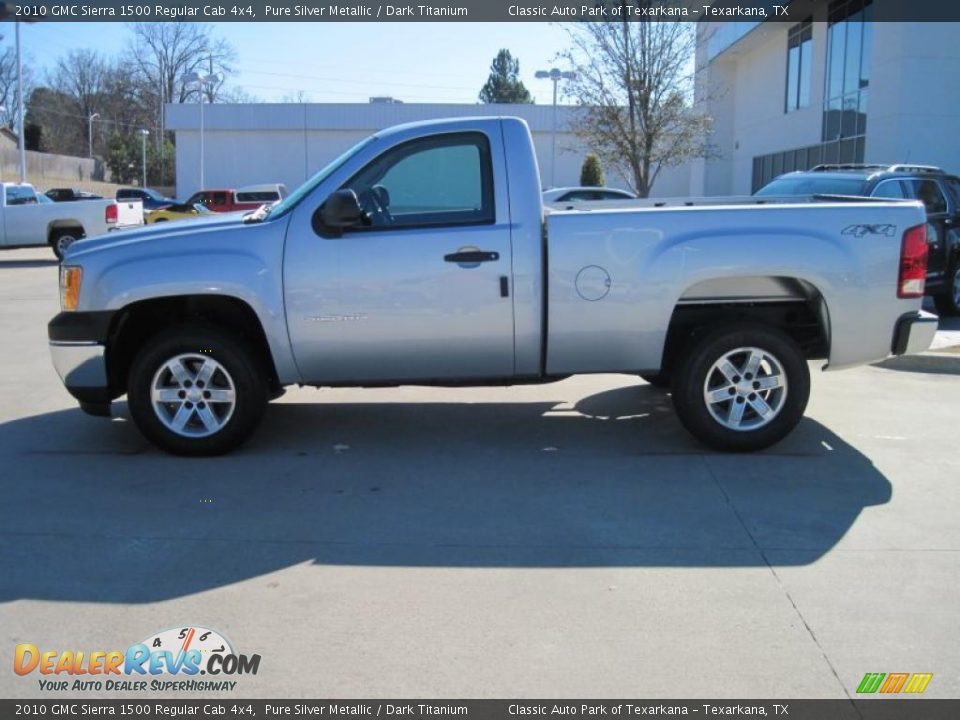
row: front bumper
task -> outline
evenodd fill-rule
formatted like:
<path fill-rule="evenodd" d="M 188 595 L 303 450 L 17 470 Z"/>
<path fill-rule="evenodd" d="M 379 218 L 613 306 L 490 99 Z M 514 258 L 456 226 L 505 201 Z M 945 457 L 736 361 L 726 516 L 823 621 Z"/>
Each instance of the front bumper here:
<path fill-rule="evenodd" d="M 940 319 L 935 315 L 922 311 L 917 311 L 901 316 L 896 325 L 893 338 L 892 351 L 893 355 L 900 355 L 920 353 L 929 349 L 934 339 Z"/>
<path fill-rule="evenodd" d="M 106 338 L 113 313 L 107 312 L 83 313 L 71 312 L 58 314 L 48 325 L 48 335 L 53 365 L 69 393 L 78 400 L 82 409 L 93 415 L 109 416 L 111 398 L 106 365 Z"/>

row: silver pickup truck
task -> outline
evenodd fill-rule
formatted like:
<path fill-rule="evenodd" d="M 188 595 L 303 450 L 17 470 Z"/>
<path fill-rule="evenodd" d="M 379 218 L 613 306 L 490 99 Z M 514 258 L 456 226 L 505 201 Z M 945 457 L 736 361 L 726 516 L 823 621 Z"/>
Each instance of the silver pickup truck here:
<path fill-rule="evenodd" d="M 927 250 L 923 207 L 914 202 L 843 199 L 686 202 L 631 201 L 546 212 L 531 137 L 525 122 L 511 118 L 470 118 L 404 125 L 379 132 L 342 155 L 279 204 L 256 211 L 75 242 L 68 250 L 61 271 L 61 312 L 48 325 L 53 362 L 70 393 L 92 414 L 109 415 L 111 401 L 126 392 L 130 413 L 142 433 L 159 447 L 177 454 L 206 455 L 233 450 L 253 432 L 268 401 L 287 386 L 498 385 L 553 381 L 576 373 L 627 372 L 672 385 L 673 404 L 684 426 L 709 447 L 737 451 L 760 449 L 781 440 L 800 421 L 809 396 L 808 360 L 822 360 L 832 370 L 926 349 L 935 331 L 937 317 L 921 312 Z"/>

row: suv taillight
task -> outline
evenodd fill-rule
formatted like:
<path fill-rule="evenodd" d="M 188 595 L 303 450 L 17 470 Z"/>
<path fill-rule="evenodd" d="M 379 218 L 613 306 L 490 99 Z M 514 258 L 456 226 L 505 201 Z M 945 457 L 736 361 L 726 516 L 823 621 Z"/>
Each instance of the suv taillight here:
<path fill-rule="evenodd" d="M 927 268 L 928 246 L 926 238 L 926 225 L 918 225 L 905 231 L 902 241 L 897 291 L 897 297 L 902 298 L 919 298 L 924 296 Z"/>
<path fill-rule="evenodd" d="M 108 223 L 116 223 L 118 220 L 118 207 L 116 203 L 111 203 L 106 207 L 105 214 L 105 221 Z"/>

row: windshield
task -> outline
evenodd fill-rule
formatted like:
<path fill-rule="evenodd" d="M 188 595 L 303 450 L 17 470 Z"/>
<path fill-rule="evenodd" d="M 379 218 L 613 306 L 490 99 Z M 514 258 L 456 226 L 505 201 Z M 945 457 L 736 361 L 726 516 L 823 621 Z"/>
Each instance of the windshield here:
<path fill-rule="evenodd" d="M 800 196 L 823 195 L 847 195 L 851 196 L 864 195 L 866 184 L 864 178 L 850 177 L 821 176 L 812 174 L 785 176 L 776 179 L 756 192 L 756 196 Z"/>
<path fill-rule="evenodd" d="M 342 154 L 322 169 L 283 200 L 270 209 L 269 214 L 271 218 L 281 217 L 295 207 L 305 197 L 363 148 L 373 141 L 373 136 L 365 139 Z"/>

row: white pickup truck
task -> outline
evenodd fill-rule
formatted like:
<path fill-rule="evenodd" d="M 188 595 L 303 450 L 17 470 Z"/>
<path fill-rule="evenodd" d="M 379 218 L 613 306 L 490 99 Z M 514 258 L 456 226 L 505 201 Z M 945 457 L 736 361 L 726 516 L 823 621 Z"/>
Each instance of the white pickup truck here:
<path fill-rule="evenodd" d="M 810 387 L 808 360 L 837 369 L 929 348 L 938 318 L 921 312 L 927 253 L 924 208 L 917 202 L 840 198 L 791 200 L 620 201 L 561 211 L 544 210 L 531 134 L 516 118 L 468 118 L 406 125 L 382 131 L 345 153 L 282 202 L 244 215 L 232 214 L 77 242 L 69 248 L 61 269 L 62 312 L 48 324 L 52 359 L 67 388 L 89 413 L 109 416 L 111 401 L 126 392 L 130 413 L 144 435 L 169 452 L 198 455 L 224 452 L 239 445 L 254 429 L 270 399 L 288 385 L 495 385 L 548 382 L 577 373 L 630 373 L 672 383 L 673 403 L 684 426 L 710 447 L 741 451 L 767 447 L 789 433 L 804 413 Z"/>
<path fill-rule="evenodd" d="M 34 246 L 50 245 L 57 257 L 61 258 L 69 245 L 79 239 L 101 235 L 113 230 L 143 225 L 142 201 L 124 201 L 120 203 L 108 199 L 90 200 L 56 203 L 42 200 L 32 185 L 4 182 L 0 205 L 0 247 L 5 249 Z"/>

